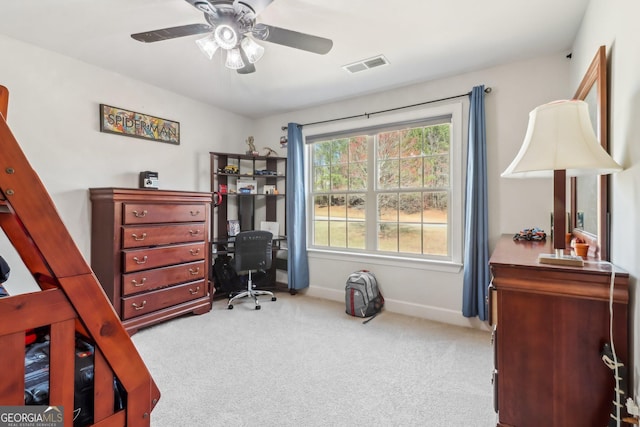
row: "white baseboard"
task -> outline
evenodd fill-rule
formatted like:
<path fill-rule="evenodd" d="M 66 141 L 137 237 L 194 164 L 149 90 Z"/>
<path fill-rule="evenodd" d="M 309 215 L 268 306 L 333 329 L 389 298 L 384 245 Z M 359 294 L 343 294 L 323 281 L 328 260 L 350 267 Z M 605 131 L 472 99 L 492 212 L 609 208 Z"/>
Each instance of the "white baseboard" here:
<path fill-rule="evenodd" d="M 485 322 L 481 321 L 477 318 L 466 318 L 458 311 L 431 306 L 421 305 L 408 302 L 385 298 L 385 310 L 404 315 L 416 317 L 448 324 L 490 331 L 489 325 Z M 344 303 L 345 297 L 344 291 L 334 289 L 311 286 L 304 291 L 305 295 Z"/>

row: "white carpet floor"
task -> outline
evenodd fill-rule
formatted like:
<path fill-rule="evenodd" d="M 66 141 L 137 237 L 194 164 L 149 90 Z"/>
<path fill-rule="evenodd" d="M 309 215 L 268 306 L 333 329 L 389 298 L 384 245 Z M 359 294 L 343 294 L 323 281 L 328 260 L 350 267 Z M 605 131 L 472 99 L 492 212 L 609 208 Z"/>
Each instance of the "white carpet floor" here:
<path fill-rule="evenodd" d="M 262 298 L 262 310 L 254 310 L 251 302 L 237 304 L 233 310 L 226 310 L 226 301 L 216 301 L 210 313 L 198 316 L 186 316 L 142 330 L 132 337 L 163 395 L 151 417 L 153 427 L 228 426 L 381 426 L 487 427 L 496 425 L 491 380 L 493 353 L 488 332 L 442 324 L 385 312 L 363 326 L 362 320 L 345 315 L 343 304 L 304 296 L 279 293 L 277 302 Z"/>

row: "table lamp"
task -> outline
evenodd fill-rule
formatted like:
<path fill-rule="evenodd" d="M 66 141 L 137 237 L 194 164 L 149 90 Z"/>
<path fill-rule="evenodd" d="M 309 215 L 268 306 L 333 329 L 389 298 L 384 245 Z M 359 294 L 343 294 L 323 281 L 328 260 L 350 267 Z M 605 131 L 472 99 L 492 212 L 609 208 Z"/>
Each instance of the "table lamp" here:
<path fill-rule="evenodd" d="M 613 160 L 597 140 L 588 112 L 588 103 L 578 100 L 561 100 L 539 106 L 530 112 L 528 126 L 523 144 L 515 158 L 501 176 L 511 178 L 554 178 L 553 239 L 554 254 L 539 254 L 539 263 L 583 266 L 582 257 L 564 255 L 566 227 L 565 221 L 566 207 L 566 177 L 607 174 L 623 170 L 621 166 Z"/>

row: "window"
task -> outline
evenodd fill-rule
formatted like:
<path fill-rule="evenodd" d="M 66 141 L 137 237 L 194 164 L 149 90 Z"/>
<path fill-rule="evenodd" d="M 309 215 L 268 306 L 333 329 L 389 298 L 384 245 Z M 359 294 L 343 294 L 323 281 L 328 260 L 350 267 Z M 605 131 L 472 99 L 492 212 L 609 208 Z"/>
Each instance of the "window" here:
<path fill-rule="evenodd" d="M 453 186 L 460 171 L 458 156 L 454 156 L 454 135 L 460 135 L 459 130 L 455 132 L 454 113 L 425 119 L 379 125 L 357 130 L 348 130 L 307 137 L 310 147 L 310 240 L 312 248 L 393 256 L 456 261 L 459 250 L 452 227 L 461 228 L 460 189 Z"/>

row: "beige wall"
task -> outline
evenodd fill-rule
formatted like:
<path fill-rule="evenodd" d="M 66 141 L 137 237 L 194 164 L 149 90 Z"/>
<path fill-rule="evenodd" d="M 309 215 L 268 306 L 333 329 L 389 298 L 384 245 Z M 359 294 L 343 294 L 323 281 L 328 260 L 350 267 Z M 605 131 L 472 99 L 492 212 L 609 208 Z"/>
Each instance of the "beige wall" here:
<path fill-rule="evenodd" d="M 623 361 L 631 365 L 636 397 L 640 388 L 640 354 L 637 350 L 640 339 L 640 332 L 636 326 L 640 306 L 637 297 L 637 281 L 640 274 L 640 252 L 638 216 L 640 211 L 640 110 L 640 27 L 637 20 L 640 15 L 640 2 L 633 0 L 592 0 L 586 14 L 574 45 L 574 56 L 570 69 L 571 88 L 576 88 L 600 44 L 607 46 L 610 96 L 610 123 L 609 144 L 613 158 L 626 168 L 623 172 L 610 176 L 610 204 L 612 231 L 611 236 L 611 248 L 612 262 L 630 273 L 632 297 L 630 305 L 631 347 L 633 351 L 632 361 Z"/>
<path fill-rule="evenodd" d="M 382 93 L 266 118 L 256 122 L 255 132 L 257 140 L 277 141 L 283 133 L 279 128 L 289 122 L 306 123 L 359 114 L 411 104 L 468 92 L 473 86 L 483 84 L 493 89 L 486 97 L 488 177 L 490 214 L 489 223 L 491 248 L 502 233 L 514 233 L 525 227 L 539 226 L 547 230 L 552 206 L 552 180 L 508 180 L 498 177 L 515 156 L 523 140 L 528 120 L 528 113 L 539 104 L 568 97 L 570 93 L 568 77 L 569 61 L 565 58 L 566 52 L 559 52 L 557 55 L 501 66 L 440 80 L 419 84 Z M 375 272 L 384 292 L 387 308 L 390 310 L 456 324 L 479 326 L 478 322 L 466 320 L 461 314 L 462 286 L 462 271 L 458 269 L 452 271 L 428 265 L 390 261 L 378 261 L 362 256 L 339 256 L 310 252 L 311 287 L 307 293 L 337 300 L 344 300 L 344 284 L 348 273 L 361 268 L 367 268 Z M 465 97 L 463 112 L 464 125 L 463 138 L 466 151 L 468 102 Z M 304 131 L 313 134 L 313 126 Z"/>

